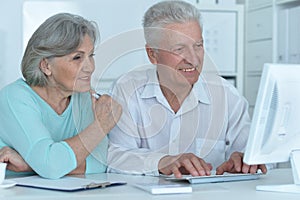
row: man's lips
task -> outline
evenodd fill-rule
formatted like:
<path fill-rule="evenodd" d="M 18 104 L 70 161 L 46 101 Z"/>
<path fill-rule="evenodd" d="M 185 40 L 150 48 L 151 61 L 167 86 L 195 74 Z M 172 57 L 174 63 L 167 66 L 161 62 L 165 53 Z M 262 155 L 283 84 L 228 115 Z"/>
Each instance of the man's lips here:
<path fill-rule="evenodd" d="M 180 71 L 187 72 L 192 72 L 196 70 L 196 68 L 194 67 L 192 68 L 185 68 L 179 69 Z"/>

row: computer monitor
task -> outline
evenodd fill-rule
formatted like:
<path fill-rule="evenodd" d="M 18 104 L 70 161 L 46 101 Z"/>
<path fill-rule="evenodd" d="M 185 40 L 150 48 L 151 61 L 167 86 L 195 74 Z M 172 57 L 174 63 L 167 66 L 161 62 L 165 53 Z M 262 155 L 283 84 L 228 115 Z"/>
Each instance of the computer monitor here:
<path fill-rule="evenodd" d="M 287 185 L 261 186 L 257 186 L 257 190 L 300 193 L 300 64 L 275 64 L 265 63 L 262 74 L 251 125 L 248 142 L 245 151 L 244 158 L 244 162 L 248 164 L 261 164 L 276 163 L 290 161 L 292 167 L 294 179 L 294 184 Z"/>

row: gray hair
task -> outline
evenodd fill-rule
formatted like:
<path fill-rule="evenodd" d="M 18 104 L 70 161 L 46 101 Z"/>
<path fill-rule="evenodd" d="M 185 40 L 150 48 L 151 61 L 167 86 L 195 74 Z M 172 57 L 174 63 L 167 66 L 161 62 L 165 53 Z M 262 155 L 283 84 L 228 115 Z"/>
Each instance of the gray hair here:
<path fill-rule="evenodd" d="M 168 1 L 163 1 L 156 4 L 149 8 L 146 12 L 144 16 L 143 23 L 145 38 L 147 43 L 152 43 L 151 41 L 155 40 L 157 32 L 154 30 L 162 29 L 169 24 L 179 23 L 183 23 L 191 21 L 197 21 L 202 28 L 202 24 L 200 20 L 200 13 L 198 9 L 192 5 L 186 2 L 177 0 L 175 1 L 170 0 Z"/>
<path fill-rule="evenodd" d="M 86 34 L 91 38 L 95 46 L 99 39 L 99 33 L 98 28 L 96 23 L 92 21 L 89 21 L 80 16 L 72 14 L 66 13 L 59 13 L 49 18 L 42 24 L 38 28 L 33 34 L 30 39 L 28 43 L 21 63 L 23 76 L 28 84 L 31 86 L 46 86 L 48 82 L 46 75 L 41 71 L 40 67 L 40 63 L 43 59 L 48 58 L 59 57 L 64 56 L 73 52 L 78 48 Z"/>

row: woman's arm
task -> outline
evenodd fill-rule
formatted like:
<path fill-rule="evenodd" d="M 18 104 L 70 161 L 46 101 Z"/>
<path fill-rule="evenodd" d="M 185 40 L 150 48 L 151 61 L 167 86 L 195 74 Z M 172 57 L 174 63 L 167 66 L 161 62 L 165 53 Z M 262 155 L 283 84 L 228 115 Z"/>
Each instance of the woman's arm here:
<path fill-rule="evenodd" d="M 7 169 L 16 172 L 31 172 L 33 171 L 31 168 L 20 155 L 20 154 L 13 149 L 7 146 L 6 146 L 0 149 L 0 162 L 8 163 L 7 164 Z M 74 170 L 69 173 L 70 174 L 81 174 L 85 172 L 85 167 L 86 163 L 84 162 Z"/>
<path fill-rule="evenodd" d="M 103 95 L 97 100 L 93 98 L 93 104 L 94 116 L 95 120 L 85 129 L 77 135 L 71 138 L 65 140 L 69 145 L 75 153 L 78 167 L 77 172 L 84 172 L 84 165 L 86 157 L 91 154 L 95 147 L 97 146 L 116 124 L 121 116 L 122 110 L 121 106 L 108 95 Z"/>
<path fill-rule="evenodd" d="M 13 149 L 7 146 L 6 146 L 0 149 L 0 162 L 8 163 L 7 164 L 7 169 L 12 171 L 19 172 L 28 172 L 33 171 L 31 168 L 19 154 Z"/>
<path fill-rule="evenodd" d="M 0 106 L 1 110 L 0 121 L 0 136 L 6 146 L 9 146 L 16 150 L 29 166 L 38 174 L 43 177 L 55 179 L 70 173 L 84 173 L 86 166 L 85 162 L 90 153 L 102 140 L 109 131 L 115 124 L 114 119 L 118 120 L 118 117 L 121 113 L 121 107 L 108 96 L 103 95 L 98 101 L 94 100 L 94 117 L 93 114 L 90 94 L 83 95 L 79 95 L 79 99 L 83 99 L 87 102 L 72 102 L 72 108 L 75 103 L 80 109 L 85 111 L 80 117 L 84 122 L 78 126 L 76 119 L 73 122 L 74 113 L 74 109 L 72 109 L 72 115 L 64 121 L 60 121 L 59 117 L 52 113 L 48 106 L 44 102 L 32 95 L 32 92 L 19 87 L 8 88 L 0 93 Z M 112 115 L 112 105 L 116 105 L 116 110 Z M 69 138 L 65 139 L 60 140 L 60 138 Z M 16 98 L 17 94 L 20 97 Z"/>

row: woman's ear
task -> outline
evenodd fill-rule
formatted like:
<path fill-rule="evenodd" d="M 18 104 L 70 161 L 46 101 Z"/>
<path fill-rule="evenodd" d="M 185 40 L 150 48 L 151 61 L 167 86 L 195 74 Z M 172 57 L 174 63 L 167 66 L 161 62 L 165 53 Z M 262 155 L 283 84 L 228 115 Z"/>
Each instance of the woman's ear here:
<path fill-rule="evenodd" d="M 156 49 L 153 48 L 146 44 L 146 46 L 145 46 L 148 57 L 151 63 L 156 65 L 157 63 L 157 53 Z"/>
<path fill-rule="evenodd" d="M 52 74 L 51 69 L 51 67 L 48 59 L 45 58 L 41 60 L 40 64 L 40 68 L 43 73 L 48 76 L 50 76 Z"/>

